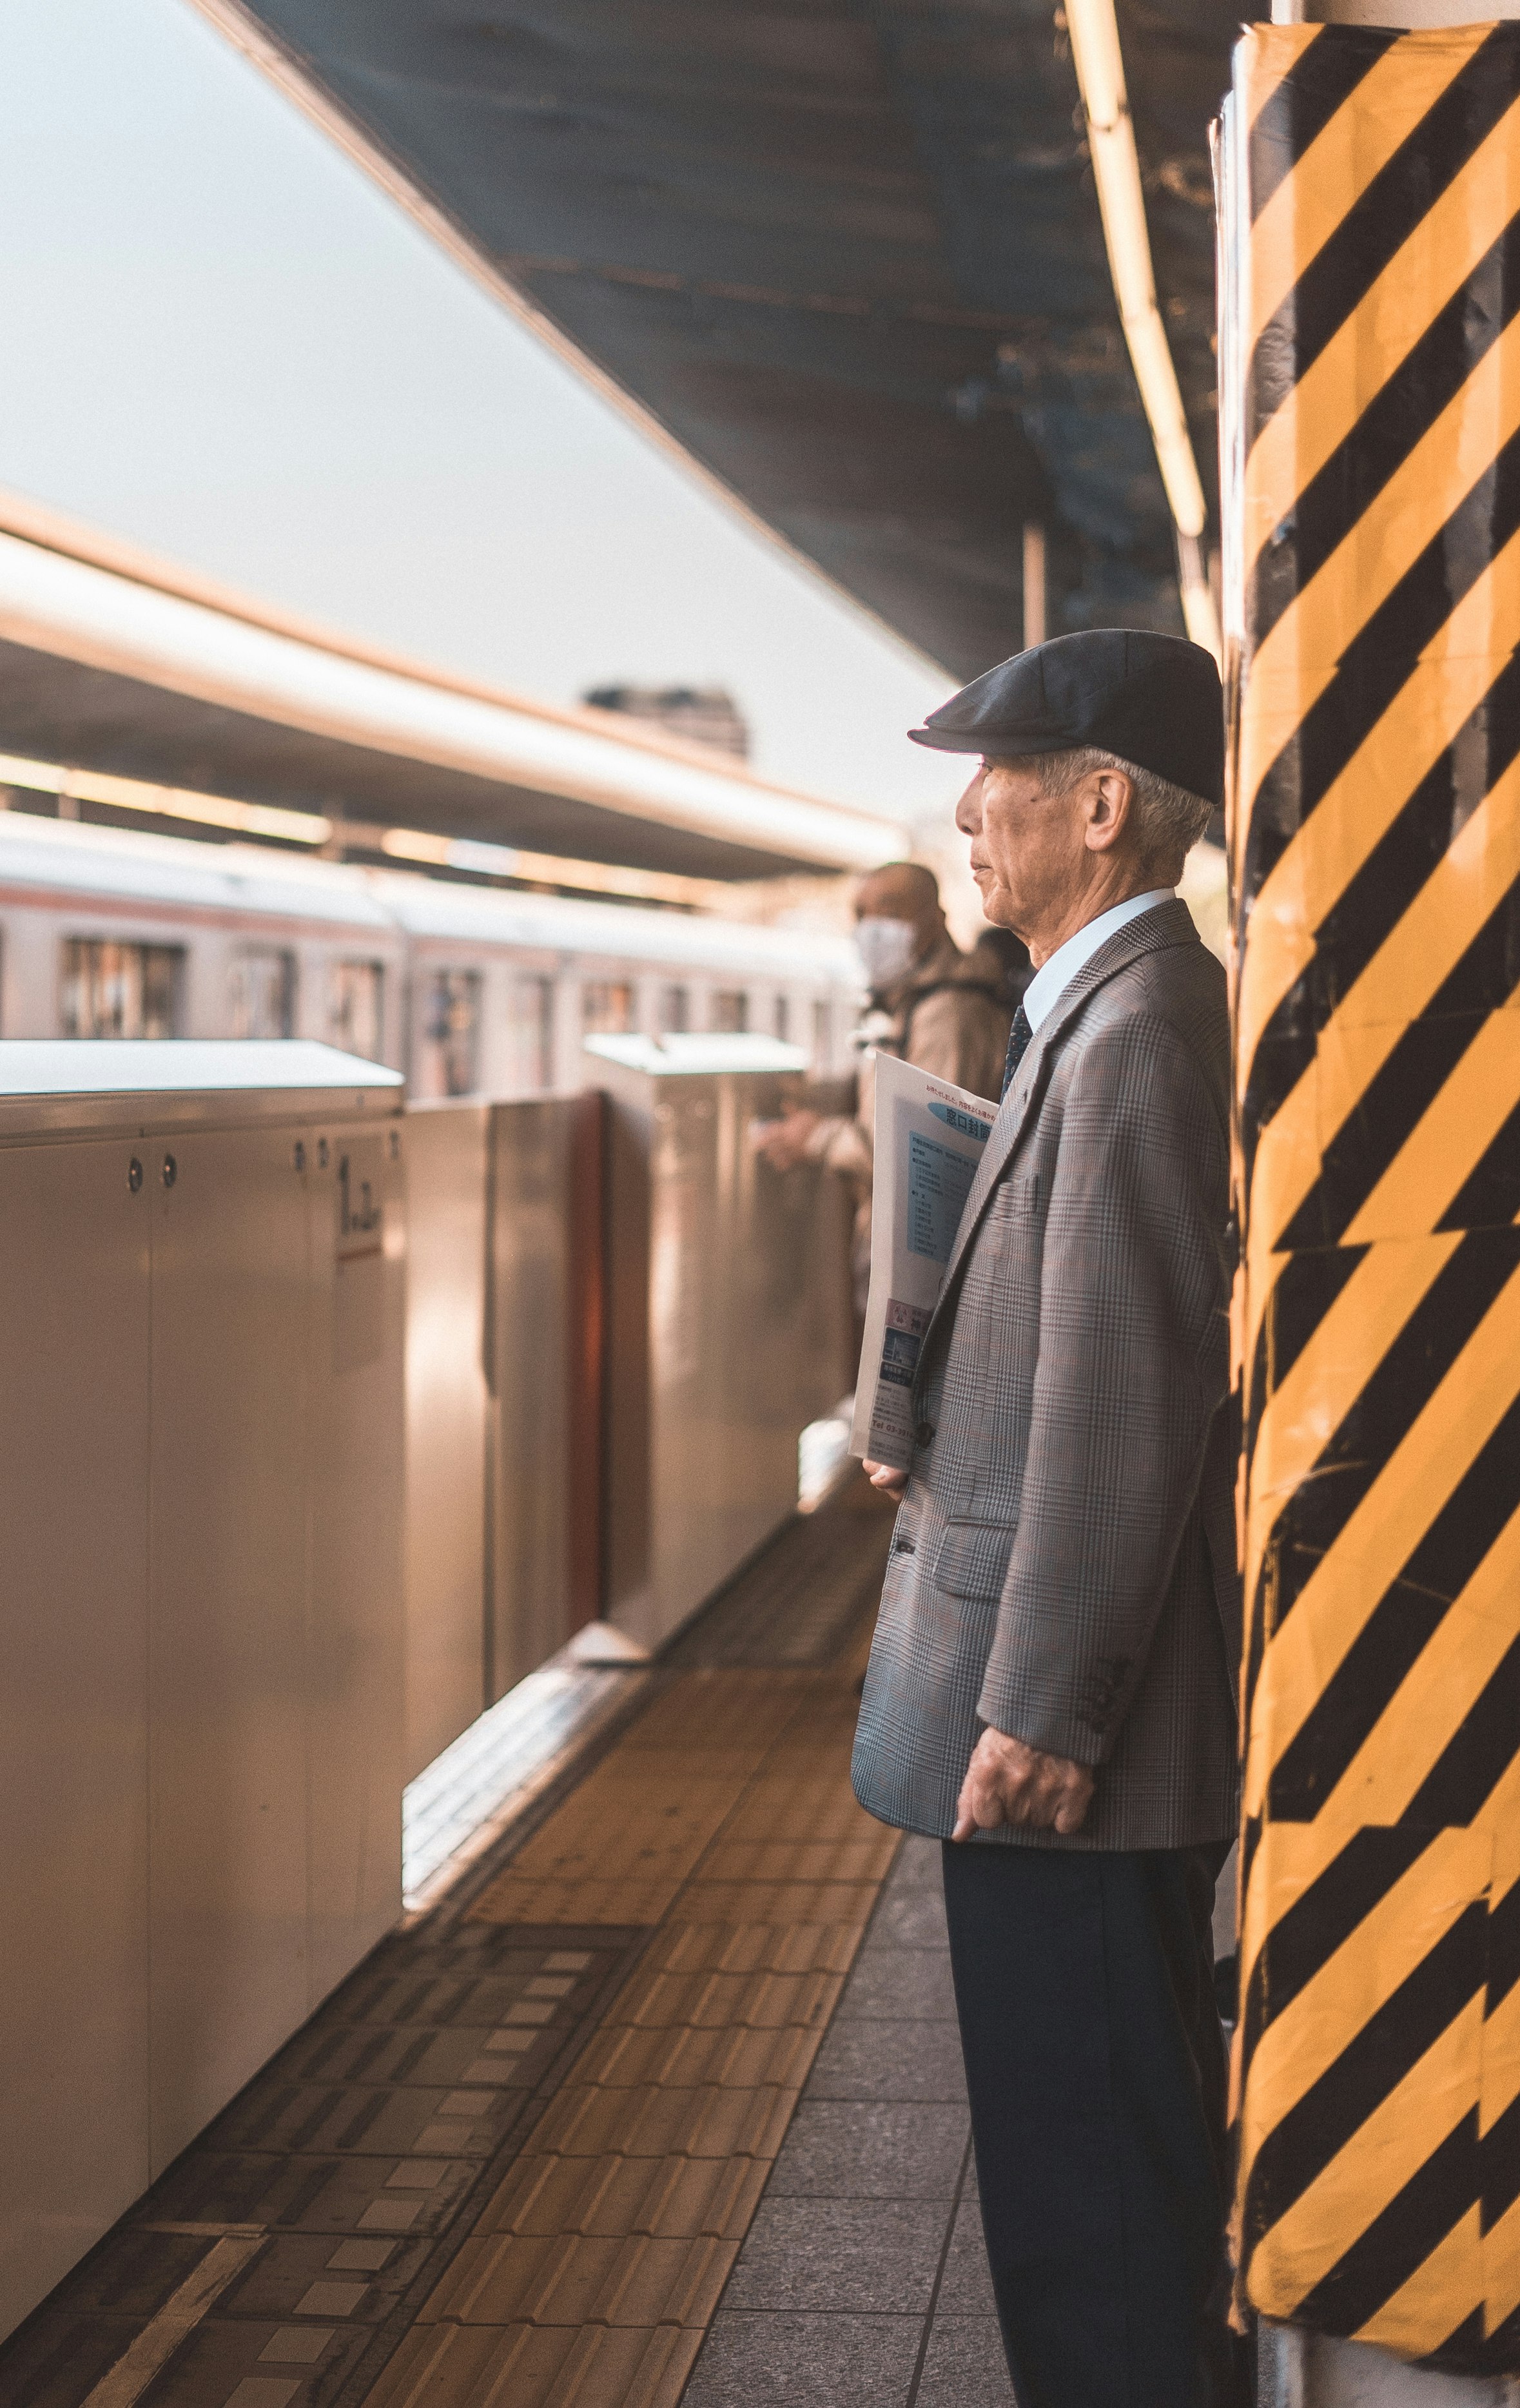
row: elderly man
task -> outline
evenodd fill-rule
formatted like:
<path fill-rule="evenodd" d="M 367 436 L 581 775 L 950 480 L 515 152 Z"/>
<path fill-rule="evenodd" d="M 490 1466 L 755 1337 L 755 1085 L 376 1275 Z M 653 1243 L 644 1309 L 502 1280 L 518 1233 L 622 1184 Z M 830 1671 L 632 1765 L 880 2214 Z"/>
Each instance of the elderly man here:
<path fill-rule="evenodd" d="M 964 1213 L 916 1374 L 916 1452 L 909 1473 L 867 1468 L 902 1500 L 860 1714 L 853 1775 L 860 1801 L 888 1823 L 944 1840 L 944 1888 L 986 2241 L 1007 2354 L 1020 2408 L 1200 2408 L 1234 2398 L 1236 2353 L 1224 2323 L 1225 2069 L 1212 1980 L 1211 1894 L 1237 1823 L 1234 1694 L 1240 1645 L 1226 1394 L 1228 1048 L 1224 975 L 1172 889 L 1222 791 L 1220 681 L 1210 655 L 1176 638 L 1100 630 L 1050 641 L 977 680 L 932 715 L 917 741 L 982 757 L 957 810 L 988 918 L 1023 937 L 1036 968 L 1011 1033 L 1002 1104 Z"/>
<path fill-rule="evenodd" d="M 870 1008 L 862 1033 L 868 1046 L 884 1049 L 942 1079 L 991 1098 L 999 1091 L 1011 1014 L 999 997 L 997 972 L 991 965 L 962 954 L 949 934 L 934 873 L 923 864 L 899 862 L 878 868 L 861 881 L 855 896 L 856 941 L 870 991 Z M 874 1094 L 870 1051 L 862 1057 L 853 1118 L 793 1110 L 760 1140 L 760 1150 L 775 1168 L 784 1169 L 804 1159 L 822 1160 L 849 1180 L 855 1192 L 856 1211 L 852 1254 L 857 1310 L 864 1313 L 869 1276 Z"/>

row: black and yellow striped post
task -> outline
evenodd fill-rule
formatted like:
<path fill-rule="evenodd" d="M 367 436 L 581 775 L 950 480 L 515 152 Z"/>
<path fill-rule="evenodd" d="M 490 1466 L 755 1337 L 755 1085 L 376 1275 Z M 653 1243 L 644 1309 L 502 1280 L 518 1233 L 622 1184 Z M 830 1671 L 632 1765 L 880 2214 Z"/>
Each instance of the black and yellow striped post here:
<path fill-rule="evenodd" d="M 1231 832 L 1241 1257 L 1235 1333 L 1245 1417 L 1240 1519 L 1247 1597 L 1247 1793 L 1241 1854 L 1239 2217 L 1243 2296 L 1264 2315 L 1472 2373 L 1520 2370 L 1520 24 L 1400 34 L 1341 24 L 1252 29 L 1239 47 L 1226 144 L 1226 467 L 1234 624 Z"/>

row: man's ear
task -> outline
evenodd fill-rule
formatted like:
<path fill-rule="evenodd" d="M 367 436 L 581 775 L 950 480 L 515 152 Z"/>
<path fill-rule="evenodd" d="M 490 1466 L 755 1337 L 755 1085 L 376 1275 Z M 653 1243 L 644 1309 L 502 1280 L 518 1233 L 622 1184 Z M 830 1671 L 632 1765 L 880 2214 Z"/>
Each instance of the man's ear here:
<path fill-rule="evenodd" d="M 1094 771 L 1088 810 L 1085 840 L 1088 850 L 1110 851 L 1123 837 L 1129 824 L 1133 803 L 1133 783 L 1125 772 L 1111 768 Z"/>

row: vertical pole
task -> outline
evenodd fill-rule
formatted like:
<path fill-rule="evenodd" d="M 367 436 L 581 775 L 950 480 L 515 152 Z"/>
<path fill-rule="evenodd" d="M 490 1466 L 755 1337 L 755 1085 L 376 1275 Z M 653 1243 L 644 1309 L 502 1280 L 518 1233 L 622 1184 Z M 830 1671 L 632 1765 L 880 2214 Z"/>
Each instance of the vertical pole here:
<path fill-rule="evenodd" d="M 1245 2304 L 1299 2335 L 1269 2343 L 1308 2408 L 1341 2402 L 1499 2401 L 1520 2362 L 1520 26 L 1428 24 L 1445 0 L 1415 0 L 1426 26 L 1286 22 L 1251 28 L 1239 47 L 1225 134 L 1222 366 L 1240 1277 L 1234 1326 L 1244 1428 L 1240 1512 L 1247 1619 L 1239 2042 L 1240 2285 Z"/>
<path fill-rule="evenodd" d="M 1023 532 L 1023 647 L 1026 650 L 1044 642 L 1047 629 L 1046 539 L 1044 526 L 1031 522 L 1025 524 Z"/>

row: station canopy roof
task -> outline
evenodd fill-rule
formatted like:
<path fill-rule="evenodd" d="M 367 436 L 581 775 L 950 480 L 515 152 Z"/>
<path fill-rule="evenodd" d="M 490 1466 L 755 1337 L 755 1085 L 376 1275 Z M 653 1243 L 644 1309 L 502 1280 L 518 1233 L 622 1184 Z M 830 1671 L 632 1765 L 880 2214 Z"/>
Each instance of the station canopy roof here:
<path fill-rule="evenodd" d="M 606 710 L 554 710 L 333 638 L 77 526 L 20 497 L 0 494 L 0 783 L 47 783 L 24 773 L 38 763 L 140 785 L 137 809 L 151 787 L 226 798 L 292 816 L 307 812 L 320 838 L 325 821 L 423 834 L 686 879 L 747 880 L 793 871 L 860 869 L 901 854 L 908 839 L 897 823 L 773 785 L 734 762 Z"/>
<path fill-rule="evenodd" d="M 1119 623 L 1181 629 L 1171 523 L 1114 305 L 1062 8 L 1045 0 L 199 0 L 199 4 L 492 284 L 595 368 L 767 525 L 874 613 L 959 678 L 976 674 L 1021 644 L 1023 526 L 1046 527 L 1050 630 Z M 1213 221 L 1207 130 L 1226 86 L 1240 12 L 1215 0 L 1117 0 L 1160 301 L 1212 510 L 1215 478 Z"/>

